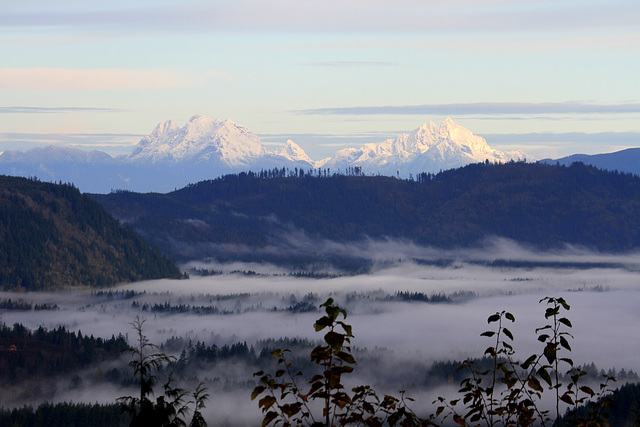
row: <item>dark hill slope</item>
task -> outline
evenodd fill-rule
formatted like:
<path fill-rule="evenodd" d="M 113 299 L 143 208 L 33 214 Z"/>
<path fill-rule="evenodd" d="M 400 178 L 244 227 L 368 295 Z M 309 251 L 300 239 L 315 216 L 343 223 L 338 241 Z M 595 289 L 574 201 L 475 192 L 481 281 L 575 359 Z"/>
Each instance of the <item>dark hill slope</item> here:
<path fill-rule="evenodd" d="M 102 206 L 70 185 L 59 185 L 15 177 L 0 176 L 0 287 L 7 289 L 22 288 L 32 290 L 81 285 L 105 285 L 131 281 L 169 277 L 180 278 L 180 270 L 132 230 L 121 226 Z"/>
<path fill-rule="evenodd" d="M 640 148 L 631 148 L 611 153 L 589 155 L 585 154 L 577 154 L 553 160 L 547 159 L 540 160 L 541 163 L 554 164 L 558 164 L 568 166 L 575 162 L 579 162 L 602 169 L 635 174 L 640 176 Z"/>
<path fill-rule="evenodd" d="M 504 237 L 545 249 L 571 244 L 582 245 L 602 251 L 625 251 L 640 247 L 640 178 L 630 175 L 602 171 L 579 164 L 568 167 L 541 164 L 510 163 L 501 165 L 477 164 L 432 175 L 419 175 L 415 181 L 376 176 L 285 177 L 264 179 L 251 174 L 230 175 L 215 180 L 198 183 L 168 194 L 140 194 L 124 192 L 93 196 L 116 217 L 126 221 L 173 257 L 184 260 L 212 256 L 219 259 L 260 259 L 289 257 L 291 252 L 284 249 L 298 248 L 300 257 L 305 240 L 311 245 L 307 252 L 312 257 L 314 242 L 320 243 L 324 239 L 342 242 L 391 237 L 410 240 L 420 244 L 448 248 L 476 245 L 489 236 Z"/>

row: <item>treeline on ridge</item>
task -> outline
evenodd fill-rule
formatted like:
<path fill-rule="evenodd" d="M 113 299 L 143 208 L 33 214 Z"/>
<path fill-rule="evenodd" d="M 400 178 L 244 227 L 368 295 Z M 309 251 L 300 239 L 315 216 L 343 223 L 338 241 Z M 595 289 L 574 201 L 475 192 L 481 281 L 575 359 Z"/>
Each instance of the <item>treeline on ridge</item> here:
<path fill-rule="evenodd" d="M 181 277 L 181 273 L 175 264 L 157 250 L 153 248 L 132 229 L 124 227 L 101 206 L 89 197 L 80 193 L 73 185 L 46 183 L 33 179 L 5 176 L 0 176 L 0 254 L 0 286 L 6 289 L 36 290 L 69 286 L 101 286 L 148 279 Z"/>
<path fill-rule="evenodd" d="M 211 257 L 221 261 L 241 260 L 264 261 L 287 265 L 293 269 L 310 269 L 314 265 L 331 265 L 352 271 L 365 270 L 370 266 L 363 258 L 323 251 L 323 241 L 354 242 L 369 238 L 410 240 L 417 244 L 448 248 L 476 246 L 491 236 L 503 237 L 542 249 L 556 248 L 566 244 L 579 245 L 603 251 L 625 251 L 640 247 L 640 178 L 633 175 L 600 170 L 577 163 L 569 167 L 519 162 L 502 164 L 479 163 L 435 174 L 421 174 L 406 180 L 380 176 L 364 176 L 359 173 L 344 174 L 328 173 L 315 174 L 281 171 L 272 174 L 244 173 L 201 182 L 167 194 L 141 194 L 120 191 L 105 195 L 92 195 L 113 215 L 129 224 L 175 260 L 184 260 Z M 273 247 L 274 251 L 246 250 L 247 247 L 256 248 Z"/>

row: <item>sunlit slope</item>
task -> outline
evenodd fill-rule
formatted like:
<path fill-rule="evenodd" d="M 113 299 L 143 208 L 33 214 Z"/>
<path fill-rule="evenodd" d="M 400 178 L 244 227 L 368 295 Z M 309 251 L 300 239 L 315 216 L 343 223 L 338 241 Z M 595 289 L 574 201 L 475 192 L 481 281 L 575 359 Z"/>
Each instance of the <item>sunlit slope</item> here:
<path fill-rule="evenodd" d="M 640 248 L 640 177 L 602 171 L 578 163 L 570 167 L 514 162 L 505 164 L 476 164 L 434 175 L 420 175 L 408 180 L 377 176 L 292 176 L 284 171 L 273 171 L 268 179 L 248 174 L 233 175 L 199 183 L 168 194 L 117 193 L 95 196 L 113 215 L 128 223 L 176 259 L 199 259 L 213 257 L 219 260 L 266 260 L 286 263 L 291 254 L 310 257 L 329 241 L 345 243 L 369 239 L 396 239 L 443 248 L 469 247 L 479 245 L 488 237 L 508 238 L 543 250 L 578 245 L 601 251 L 621 252 Z"/>
<path fill-rule="evenodd" d="M 66 286 L 105 285 L 147 279 L 180 277 L 180 272 L 176 266 L 153 248 L 132 230 L 121 226 L 104 208 L 72 186 L 47 183 L 16 177 L 0 176 L 0 287 L 7 289 L 21 289 L 33 290 L 55 288 Z"/>

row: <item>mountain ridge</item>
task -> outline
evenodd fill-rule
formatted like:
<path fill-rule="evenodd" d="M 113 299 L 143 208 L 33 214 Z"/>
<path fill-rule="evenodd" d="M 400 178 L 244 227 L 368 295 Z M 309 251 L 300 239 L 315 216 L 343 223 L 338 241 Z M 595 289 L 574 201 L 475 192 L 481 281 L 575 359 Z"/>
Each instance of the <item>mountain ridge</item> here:
<path fill-rule="evenodd" d="M 351 166 L 358 166 L 367 172 L 373 171 L 382 172 L 388 175 L 393 175 L 401 169 L 408 169 L 411 173 L 432 172 L 459 167 L 467 164 L 487 161 L 492 162 L 518 161 L 525 159 L 525 154 L 519 151 L 504 152 L 490 148 L 485 139 L 475 135 L 467 129 L 454 123 L 452 119 L 446 118 L 438 128 L 432 121 L 424 124 L 409 133 L 400 134 L 395 140 L 389 139 L 379 144 L 366 144 L 359 149 L 349 148 L 338 151 L 335 156 L 324 162 L 321 166 L 336 169 L 345 169 Z"/>
<path fill-rule="evenodd" d="M 478 247 L 488 238 L 508 239 L 541 250 L 555 250 L 570 245 L 606 252 L 632 251 L 640 248 L 640 177 L 603 171 L 581 164 L 575 164 L 569 167 L 520 162 L 502 164 L 476 163 L 436 174 L 420 174 L 411 181 L 384 176 L 311 175 L 288 176 L 285 172 L 262 177 L 248 172 L 201 182 L 167 194 L 140 194 L 127 192 L 92 196 L 116 217 L 127 223 L 173 258 L 185 262 L 196 259 L 212 258 L 218 261 L 264 261 L 308 270 L 321 263 L 349 270 L 347 259 L 357 258 L 356 244 L 365 241 L 394 241 L 405 247 L 415 245 L 447 249 Z"/>
<path fill-rule="evenodd" d="M 181 128 L 173 119 L 158 123 L 148 135 L 142 138 L 129 155 L 113 158 L 102 151 L 84 155 L 78 149 L 48 146 L 46 150 L 32 149 L 24 153 L 8 151 L 0 155 L 0 173 L 21 176 L 36 176 L 45 180 L 73 182 L 85 191 L 103 193 L 116 189 L 165 192 L 199 181 L 248 170 L 256 171 L 277 168 L 301 169 L 305 170 L 322 168 L 343 172 L 355 166 L 368 174 L 399 175 L 405 177 L 423 172 L 435 172 L 475 162 L 500 162 L 524 159 L 524 154 L 518 151 L 506 153 L 490 148 L 484 139 L 446 118 L 438 128 L 433 122 L 425 123 L 412 131 L 380 143 L 370 143 L 358 148 L 350 148 L 338 151 L 333 157 L 316 161 L 312 160 L 302 148 L 290 139 L 282 146 L 269 151 L 249 129 L 230 120 L 221 120 L 195 114 Z"/>
<path fill-rule="evenodd" d="M 606 170 L 616 170 L 625 173 L 631 173 L 640 176 L 640 148 L 630 148 L 610 153 L 592 154 L 593 155 L 581 154 L 576 154 L 556 159 L 543 159 L 538 162 L 549 164 L 558 164 L 568 166 L 575 162 L 579 162 Z"/>
<path fill-rule="evenodd" d="M 180 278 L 181 274 L 176 265 L 151 246 L 132 230 L 122 226 L 103 207 L 71 185 L 46 183 L 27 178 L 0 176 L 0 254 L 0 286 L 6 289 L 23 290 L 41 290 L 62 288 L 72 286 L 104 286 L 124 282 L 162 278 Z"/>

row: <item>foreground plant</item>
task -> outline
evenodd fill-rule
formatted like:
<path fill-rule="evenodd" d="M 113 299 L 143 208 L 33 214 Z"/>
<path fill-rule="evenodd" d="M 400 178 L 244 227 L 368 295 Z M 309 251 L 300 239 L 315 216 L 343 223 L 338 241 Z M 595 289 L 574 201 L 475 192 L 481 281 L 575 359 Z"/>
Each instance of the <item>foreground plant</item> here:
<path fill-rule="evenodd" d="M 130 426 L 169 426 L 174 427 L 187 426 L 184 418 L 188 413 L 191 402 L 195 404 L 194 415 L 189 426 L 203 426 L 207 425 L 200 411 L 209 396 L 206 388 L 201 382 L 193 393 L 194 401 L 186 401 L 188 393 L 181 388 L 173 387 L 171 374 L 163 386 L 164 393 L 153 401 L 151 398 L 154 394 L 154 388 L 157 378 L 155 374 L 167 363 L 174 361 L 174 357 L 157 351 L 158 347 L 149 341 L 143 331 L 143 326 L 146 320 L 137 316 L 131 324 L 137 335 L 137 346 L 128 348 L 123 351 L 129 353 L 134 357 L 129 364 L 133 369 L 134 377 L 141 387 L 139 397 L 125 396 L 116 399 L 121 411 L 132 415 Z"/>
<path fill-rule="evenodd" d="M 317 332 L 326 331 L 324 338 L 324 345 L 318 345 L 312 351 L 309 358 L 321 368 L 321 373 L 315 375 L 307 382 L 303 380 L 301 372 L 295 372 L 286 357 L 290 350 L 275 350 L 271 354 L 278 359 L 279 368 L 273 376 L 260 371 L 253 375 L 259 378 L 259 383 L 254 389 L 251 396 L 252 400 L 259 398 L 258 404 L 264 415 L 262 425 L 305 426 L 320 427 L 356 425 L 369 426 L 395 425 L 406 426 L 421 426 L 432 425 L 432 421 L 419 418 L 406 404 L 405 398 L 386 395 L 381 398 L 370 386 L 359 386 L 347 391 L 342 383 L 342 376 L 353 372 L 356 362 L 351 352 L 352 327 L 343 321 L 347 316 L 347 312 L 335 304 L 330 297 L 322 306 L 326 314 L 315 322 L 314 327 Z M 318 406 L 316 402 L 320 402 L 321 414 L 312 411 Z M 309 389 L 302 386 L 306 382 Z"/>
<path fill-rule="evenodd" d="M 544 346 L 541 353 L 532 355 L 523 362 L 516 361 L 513 345 L 514 337 L 511 331 L 504 325 L 508 322 L 515 322 L 514 314 L 504 311 L 489 316 L 488 323 L 497 325 L 494 330 L 485 331 L 481 335 L 495 340 L 493 345 L 486 349 L 484 355 L 492 360 L 492 368 L 485 370 L 474 369 L 474 361 L 468 360 L 458 369 L 468 369 L 471 375 L 461 382 L 461 398 L 450 400 L 440 397 L 434 402 L 440 403 L 435 416 L 443 416 L 443 422 L 449 416 L 459 425 L 511 426 L 552 425 L 561 423 L 560 409 L 562 404 L 571 405 L 576 415 L 579 405 L 590 404 L 587 417 L 574 417 L 566 421 L 569 425 L 584 426 L 608 426 L 604 409 L 612 400 L 604 396 L 611 392 L 608 385 L 614 378 L 605 375 L 605 381 L 597 392 L 578 382 L 587 373 L 576 368 L 572 359 L 564 355 L 572 350 L 568 340 L 574 337 L 567 331 L 573 326 L 568 318 L 562 316 L 562 311 L 568 311 L 570 307 L 563 298 L 545 297 L 539 302 L 547 304 L 545 319 L 551 322 L 535 330 L 537 338 Z M 555 416 L 551 416 L 550 411 L 541 409 L 540 402 L 546 386 L 554 395 Z M 560 381 L 561 376 L 572 380 L 566 385 Z M 563 376 L 561 364 L 568 369 Z M 599 406 L 589 402 L 595 398 Z"/>

